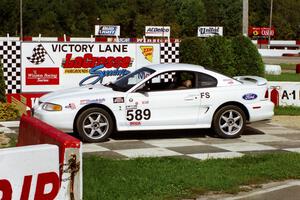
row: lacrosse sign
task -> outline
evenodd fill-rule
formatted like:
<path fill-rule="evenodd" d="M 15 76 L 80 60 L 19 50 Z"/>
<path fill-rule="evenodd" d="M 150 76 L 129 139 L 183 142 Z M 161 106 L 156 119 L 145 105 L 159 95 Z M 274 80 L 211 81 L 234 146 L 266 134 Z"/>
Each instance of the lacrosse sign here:
<path fill-rule="evenodd" d="M 23 42 L 21 48 L 21 75 L 22 93 L 48 92 L 75 87 L 80 85 L 101 83 L 103 84 L 112 82 L 120 76 L 126 75 L 137 68 L 148 65 L 160 63 L 160 44 L 140 43 L 98 43 L 76 42 Z"/>

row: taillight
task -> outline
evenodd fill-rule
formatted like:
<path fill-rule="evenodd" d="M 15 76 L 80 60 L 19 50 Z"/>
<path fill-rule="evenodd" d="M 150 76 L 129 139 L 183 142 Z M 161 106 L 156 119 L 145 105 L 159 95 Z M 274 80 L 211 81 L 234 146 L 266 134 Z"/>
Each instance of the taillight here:
<path fill-rule="evenodd" d="M 268 89 L 266 89 L 265 94 L 265 99 L 269 99 L 269 94 Z"/>

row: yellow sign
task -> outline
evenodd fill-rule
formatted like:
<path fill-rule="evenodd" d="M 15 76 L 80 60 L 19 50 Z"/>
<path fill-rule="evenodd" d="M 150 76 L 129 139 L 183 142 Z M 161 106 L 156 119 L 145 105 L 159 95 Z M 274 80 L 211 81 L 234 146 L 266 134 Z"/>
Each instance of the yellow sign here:
<path fill-rule="evenodd" d="M 152 62 L 153 56 L 153 46 L 140 46 L 140 47 L 142 51 L 142 53 L 145 57 L 145 59 L 151 62 Z"/>
<path fill-rule="evenodd" d="M 68 68 L 64 70 L 64 73 L 66 74 L 69 73 L 67 74 L 72 73 L 89 73 L 89 68 Z"/>

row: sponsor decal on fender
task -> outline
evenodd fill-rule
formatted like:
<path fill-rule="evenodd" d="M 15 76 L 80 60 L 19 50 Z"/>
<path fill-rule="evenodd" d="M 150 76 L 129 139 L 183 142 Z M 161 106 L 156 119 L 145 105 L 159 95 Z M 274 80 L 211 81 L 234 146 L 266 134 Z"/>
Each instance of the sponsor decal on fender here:
<path fill-rule="evenodd" d="M 59 83 L 59 68 L 26 68 L 26 85 L 58 85 Z"/>
<path fill-rule="evenodd" d="M 234 83 L 232 79 L 224 79 L 222 80 L 228 84 L 233 84 Z"/>
<path fill-rule="evenodd" d="M 145 59 L 151 62 L 152 64 L 153 56 L 153 46 L 140 46 L 140 48 L 142 52 L 143 56 L 144 54 Z"/>
<path fill-rule="evenodd" d="M 134 122 L 130 122 L 129 125 L 132 126 L 140 126 L 141 124 L 141 122 L 140 121 L 136 121 Z"/>
<path fill-rule="evenodd" d="M 250 93 L 243 95 L 243 99 L 248 100 L 253 100 L 257 98 L 257 95 L 253 93 Z"/>
<path fill-rule="evenodd" d="M 89 100 L 91 99 L 80 100 L 80 105 L 84 105 L 94 103 L 103 103 L 105 100 L 105 98 L 100 98 L 102 99 L 95 99 Z"/>
<path fill-rule="evenodd" d="M 70 103 L 66 106 L 65 107 L 65 108 L 73 110 L 76 109 L 76 105 L 74 103 Z"/>
<path fill-rule="evenodd" d="M 149 103 L 148 99 L 147 101 L 142 101 L 142 104 L 149 104 Z"/>
<path fill-rule="evenodd" d="M 113 103 L 124 103 L 124 97 L 114 97 L 113 99 Z"/>
<path fill-rule="evenodd" d="M 127 105 L 126 108 L 126 110 L 130 110 L 137 109 L 137 105 Z"/>

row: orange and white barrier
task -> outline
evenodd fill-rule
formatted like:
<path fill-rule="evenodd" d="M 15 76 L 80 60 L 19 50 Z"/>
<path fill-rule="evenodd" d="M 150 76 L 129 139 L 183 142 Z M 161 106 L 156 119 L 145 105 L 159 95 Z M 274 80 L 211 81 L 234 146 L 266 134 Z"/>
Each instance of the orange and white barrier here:
<path fill-rule="evenodd" d="M 78 200 L 82 199 L 82 146 L 81 141 L 77 139 L 35 118 L 26 116 L 22 116 L 20 123 L 18 142 L 17 146 L 22 146 L 42 144 L 52 144 L 58 146 L 59 150 L 58 149 L 59 164 L 57 164 L 59 171 L 60 189 L 58 194 L 55 199 L 68 200 L 68 199 L 72 200 L 74 199 Z M 47 162 L 52 162 L 49 158 Z M 31 164 L 32 166 L 35 164 Z"/>
<path fill-rule="evenodd" d="M 23 200 L 32 199 L 37 200 L 42 199 L 46 200 L 55 199 L 59 194 L 60 183 L 59 176 L 59 164 L 58 147 L 54 145 L 47 145 L 37 145 L 4 149 L 0 149 L 0 200 Z"/>

